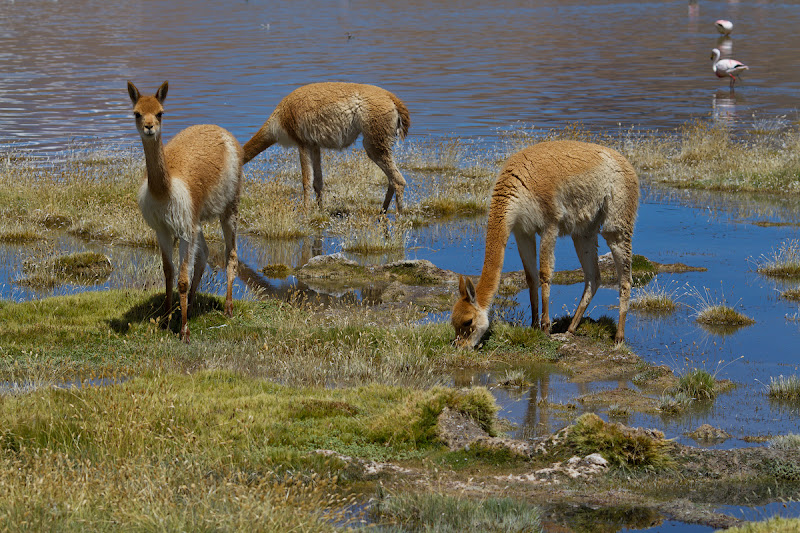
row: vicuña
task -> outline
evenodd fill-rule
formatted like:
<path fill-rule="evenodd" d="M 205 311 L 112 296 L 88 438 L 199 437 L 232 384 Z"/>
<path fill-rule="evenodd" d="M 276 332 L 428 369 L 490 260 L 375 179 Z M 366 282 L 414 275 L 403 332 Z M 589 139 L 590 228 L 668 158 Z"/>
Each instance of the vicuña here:
<path fill-rule="evenodd" d="M 161 251 L 166 288 L 164 315 L 168 323 L 172 307 L 174 266 L 172 257 L 175 240 L 179 241 L 179 262 L 178 285 L 181 313 L 180 339 L 190 341 L 187 321 L 208 257 L 208 248 L 202 231 L 201 222 L 215 217 L 219 218 L 224 236 L 226 251 L 227 288 L 225 310 L 227 316 L 232 316 L 232 285 L 236 275 L 237 259 L 235 243 L 238 208 L 242 177 L 243 151 L 237 140 L 227 130 L 215 125 L 196 125 L 182 130 L 164 147 L 162 143 L 162 126 L 163 103 L 167 95 L 168 84 L 165 80 L 154 96 L 142 96 L 131 81 L 127 86 L 132 103 L 137 128 L 142 140 L 146 162 L 146 178 L 139 191 L 138 202 L 145 221 L 155 230 Z"/>
<path fill-rule="evenodd" d="M 550 331 L 549 295 L 554 266 L 554 247 L 558 236 L 571 235 L 585 278 L 584 292 L 568 330 L 573 334 L 601 281 L 598 260 L 598 233 L 602 234 L 611 251 L 619 280 L 619 320 L 615 337 L 617 343 L 624 342 L 624 329 L 631 288 L 632 237 L 639 199 L 638 178 L 630 163 L 615 150 L 594 144 L 571 141 L 551 141 L 533 145 L 510 157 L 499 175 L 492 194 L 486 237 L 485 261 L 477 286 L 468 277 L 460 276 L 459 285 L 460 297 L 452 310 L 452 324 L 455 330 L 457 345 L 476 347 L 489 327 L 488 311 L 499 286 L 506 245 L 510 234 L 514 234 L 529 288 L 533 327 Z M 540 236 L 541 268 L 537 269 L 536 234 Z M 540 321 L 538 311 L 538 290 L 541 284 L 542 312 Z"/>
<path fill-rule="evenodd" d="M 350 145 L 363 133 L 363 145 L 367 155 L 387 176 L 388 188 L 383 204 L 383 212 L 387 211 L 392 199 L 396 195 L 397 212 L 403 212 L 403 191 L 406 183 L 393 160 L 392 149 L 397 137 L 404 138 L 407 134 L 410 124 L 409 112 L 403 102 L 392 93 L 379 87 L 363 84 L 335 82 L 312 83 L 298 88 L 282 100 L 264 124 L 244 146 L 244 163 L 248 162 L 276 142 L 284 146 L 297 146 L 299 150 L 305 208 L 309 209 L 311 176 L 313 171 L 313 185 L 318 204 L 322 205 L 323 183 L 320 148 L 343 150 Z"/>

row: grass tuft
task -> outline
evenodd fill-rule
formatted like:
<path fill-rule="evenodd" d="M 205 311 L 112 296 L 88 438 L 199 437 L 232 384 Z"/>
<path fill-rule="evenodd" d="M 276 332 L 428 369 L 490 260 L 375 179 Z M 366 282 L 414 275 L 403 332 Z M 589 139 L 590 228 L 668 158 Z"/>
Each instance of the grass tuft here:
<path fill-rule="evenodd" d="M 800 377 L 796 375 L 786 376 L 781 375 L 777 378 L 771 378 L 768 387 L 768 395 L 771 399 L 786 401 L 800 401 Z"/>
<path fill-rule="evenodd" d="M 800 279 L 800 241 L 796 239 L 784 242 L 769 256 L 762 256 L 757 263 L 757 272 L 763 275 L 777 278 L 788 279 Z"/>
<path fill-rule="evenodd" d="M 370 516 L 378 525 L 378 530 L 388 532 L 423 531 L 434 531 L 444 533 L 479 532 L 502 533 L 529 533 L 541 531 L 539 508 L 528 503 L 516 501 L 509 498 L 488 498 L 484 500 L 476 500 L 435 493 L 402 493 L 389 496 L 379 495 L 369 512 Z"/>
<path fill-rule="evenodd" d="M 677 287 L 662 287 L 656 281 L 642 288 L 636 288 L 630 302 L 630 309 L 656 315 L 668 314 L 673 312 L 678 308 L 677 299 Z"/>
<path fill-rule="evenodd" d="M 581 457 L 594 453 L 600 453 L 611 465 L 625 469 L 643 468 L 659 470 L 672 466 L 672 460 L 666 452 L 667 442 L 659 431 L 628 428 L 617 424 L 607 423 L 593 413 L 587 413 L 580 416 L 574 425 L 570 428 L 565 442 L 568 447 Z"/>

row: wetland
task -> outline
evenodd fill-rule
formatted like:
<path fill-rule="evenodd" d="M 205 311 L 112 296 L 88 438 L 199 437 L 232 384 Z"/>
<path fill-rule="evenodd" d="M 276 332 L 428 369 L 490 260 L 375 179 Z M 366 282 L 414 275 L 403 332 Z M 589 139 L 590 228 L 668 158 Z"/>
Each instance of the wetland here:
<path fill-rule="evenodd" d="M 8 76 L 0 81 L 0 255 L 0 413 L 0 521 L 5 529 L 316 530 L 349 529 L 465 531 L 712 531 L 754 521 L 798 516 L 798 314 L 800 194 L 800 132 L 794 96 L 800 83 L 782 44 L 792 37 L 775 20 L 800 20 L 800 4 L 665 3 L 652 10 L 626 3 L 465 4 L 458 17 L 443 3 L 399 11 L 389 4 L 342 3 L 309 11 L 302 3 L 168 4 L 154 31 L 167 40 L 139 57 L 131 46 L 146 17 L 124 3 L 85 4 L 94 14 L 81 24 L 57 1 L 4 4 L 0 20 Z M 171 81 L 164 126 L 167 139 L 189 124 L 211 121 L 229 128 L 243 143 L 282 96 L 299 84 L 326 79 L 377 83 L 398 94 L 411 109 L 411 136 L 395 150 L 407 186 L 407 214 L 378 215 L 386 180 L 359 147 L 322 156 L 327 196 L 323 207 L 304 213 L 296 151 L 274 147 L 246 166 L 238 240 L 240 264 L 232 319 L 222 315 L 222 237 L 212 224 L 205 230 L 211 250 L 187 347 L 178 342 L 176 316 L 165 330 L 157 325 L 164 283 L 153 232 L 144 224 L 135 201 L 144 162 L 123 88 L 127 78 L 153 90 L 165 78 Z M 563 333 L 583 286 L 571 242 L 559 239 L 551 302 L 557 319 L 551 337 L 531 329 L 527 290 L 513 241 L 509 245 L 489 339 L 475 352 L 454 349 L 448 314 L 457 293 L 457 274 L 478 276 L 483 262 L 485 220 L 492 183 L 505 158 L 528 144 L 549 139 L 578 139 L 612 146 L 629 158 L 641 178 L 642 196 L 634 237 L 636 301 L 657 300 L 629 313 L 626 345 L 612 346 L 617 291 L 607 276 L 576 336 Z M 705 50 L 716 44 L 714 18 L 742 20 L 730 43 L 737 58 L 755 65 L 734 93 L 716 86 Z M 703 311 L 719 307 L 738 312 L 752 324 L 702 323 Z M 663 22 L 661 35 L 641 35 L 641 19 Z M 666 76 L 648 61 L 677 53 Z M 584 66 L 565 66 L 569 57 L 586 58 Z M 499 36 L 492 48 L 479 42 L 492 33 Z"/>

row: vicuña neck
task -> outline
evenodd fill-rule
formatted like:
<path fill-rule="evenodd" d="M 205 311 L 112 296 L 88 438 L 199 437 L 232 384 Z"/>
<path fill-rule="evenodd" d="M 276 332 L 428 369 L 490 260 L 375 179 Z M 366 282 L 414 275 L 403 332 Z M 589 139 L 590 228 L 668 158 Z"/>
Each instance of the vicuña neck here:
<path fill-rule="evenodd" d="M 157 140 L 143 141 L 146 163 L 148 186 L 150 193 L 156 198 L 164 198 L 168 196 L 170 191 L 170 179 L 165 160 L 163 146 L 160 137 Z"/>
<path fill-rule="evenodd" d="M 489 215 L 486 236 L 485 258 L 481 275 L 476 287 L 476 299 L 479 307 L 485 309 L 489 306 L 498 289 L 504 260 L 504 255 L 510 231 L 503 208 L 492 208 Z"/>

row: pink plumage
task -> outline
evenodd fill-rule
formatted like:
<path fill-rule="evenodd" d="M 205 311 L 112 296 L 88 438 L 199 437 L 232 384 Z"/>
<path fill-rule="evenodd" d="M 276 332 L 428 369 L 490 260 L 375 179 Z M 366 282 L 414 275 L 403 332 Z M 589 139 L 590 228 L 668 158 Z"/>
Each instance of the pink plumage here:
<path fill-rule="evenodd" d="M 711 58 L 713 61 L 712 68 L 717 77 L 721 78 L 730 77 L 730 87 L 733 88 L 736 80 L 736 76 L 749 69 L 748 66 L 735 59 L 720 59 L 721 54 L 718 48 L 714 48 L 711 53 Z"/>

